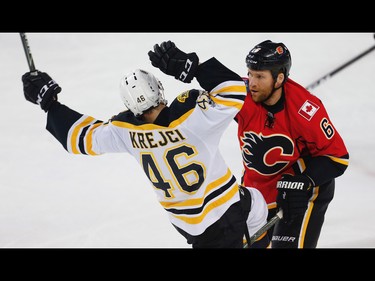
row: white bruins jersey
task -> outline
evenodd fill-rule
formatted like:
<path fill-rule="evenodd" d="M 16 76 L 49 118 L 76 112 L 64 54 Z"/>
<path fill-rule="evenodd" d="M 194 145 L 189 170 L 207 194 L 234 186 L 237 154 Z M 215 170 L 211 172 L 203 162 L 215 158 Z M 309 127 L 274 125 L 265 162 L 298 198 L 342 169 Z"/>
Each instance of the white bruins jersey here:
<path fill-rule="evenodd" d="M 182 93 L 167 107 L 160 114 L 154 124 L 146 123 L 138 119 L 129 111 L 125 111 L 113 117 L 107 123 L 74 111 L 58 102 L 53 105 L 48 113 L 47 129 L 58 139 L 69 153 L 89 155 L 98 155 L 106 153 L 129 153 L 138 161 L 148 178 L 160 204 L 167 211 L 171 223 L 192 235 L 200 235 L 226 212 L 230 206 L 239 200 L 239 191 L 236 179 L 228 167 L 219 150 L 220 139 L 230 123 L 241 108 L 246 95 L 246 87 L 241 77 L 226 68 L 214 58 L 199 66 L 196 76 L 199 83 L 207 91 L 193 90 Z"/>

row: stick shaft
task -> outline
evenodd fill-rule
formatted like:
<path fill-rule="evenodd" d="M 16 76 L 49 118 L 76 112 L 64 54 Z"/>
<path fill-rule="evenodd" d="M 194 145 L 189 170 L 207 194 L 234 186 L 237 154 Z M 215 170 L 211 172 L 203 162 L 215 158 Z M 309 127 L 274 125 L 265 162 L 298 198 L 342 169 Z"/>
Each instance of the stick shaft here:
<path fill-rule="evenodd" d="M 281 210 L 273 217 L 262 227 L 255 233 L 250 237 L 250 241 L 244 247 L 244 248 L 248 248 L 251 245 L 262 235 L 272 227 L 283 217 L 282 210 Z"/>
<path fill-rule="evenodd" d="M 29 44 L 25 33 L 20 33 L 21 40 L 22 42 L 26 57 L 29 67 L 30 71 L 33 72 L 36 70 L 32 55 L 31 53 Z"/>
<path fill-rule="evenodd" d="M 323 82 L 327 80 L 342 70 L 346 68 L 353 63 L 369 53 L 375 49 L 375 45 L 371 47 L 358 55 L 345 63 L 342 65 L 333 70 L 327 74 L 318 79 L 306 87 L 306 89 L 310 90 L 315 88 L 321 84 Z"/>

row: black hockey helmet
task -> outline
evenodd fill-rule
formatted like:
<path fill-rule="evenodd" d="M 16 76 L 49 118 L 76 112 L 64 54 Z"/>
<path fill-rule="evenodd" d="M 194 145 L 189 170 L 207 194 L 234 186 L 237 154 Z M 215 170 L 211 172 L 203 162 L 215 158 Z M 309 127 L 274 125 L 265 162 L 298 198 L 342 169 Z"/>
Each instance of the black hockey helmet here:
<path fill-rule="evenodd" d="M 284 73 L 285 76 L 284 83 L 289 75 L 289 73 L 291 66 L 291 56 L 289 51 L 287 47 L 282 43 L 277 43 L 267 40 L 260 43 L 253 48 L 249 53 L 246 58 L 246 63 L 248 68 L 254 70 L 270 70 L 274 79 L 275 79 L 279 73 Z"/>

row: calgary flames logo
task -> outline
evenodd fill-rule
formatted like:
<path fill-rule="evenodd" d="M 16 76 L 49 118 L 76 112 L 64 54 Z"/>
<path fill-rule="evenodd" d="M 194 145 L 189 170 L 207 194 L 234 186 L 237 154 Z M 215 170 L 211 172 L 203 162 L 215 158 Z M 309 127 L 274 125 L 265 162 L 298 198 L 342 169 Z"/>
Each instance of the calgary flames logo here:
<path fill-rule="evenodd" d="M 283 54 L 284 51 L 282 46 L 278 46 L 276 49 L 276 51 L 279 55 Z"/>
<path fill-rule="evenodd" d="M 286 158 L 293 156 L 294 150 L 293 142 L 287 137 L 283 135 L 272 135 L 268 136 L 258 135 L 253 132 L 245 132 L 241 139 L 243 144 L 242 147 L 242 155 L 245 165 L 250 169 L 254 170 L 263 175 L 273 175 L 284 169 L 290 162 Z"/>

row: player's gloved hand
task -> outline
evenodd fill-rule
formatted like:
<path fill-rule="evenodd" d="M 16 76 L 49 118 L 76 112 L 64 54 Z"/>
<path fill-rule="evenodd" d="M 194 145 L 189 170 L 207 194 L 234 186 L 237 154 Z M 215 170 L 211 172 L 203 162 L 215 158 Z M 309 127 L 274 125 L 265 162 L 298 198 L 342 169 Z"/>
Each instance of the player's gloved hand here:
<path fill-rule="evenodd" d="M 43 72 L 36 70 L 38 71 L 29 72 L 25 73 L 22 77 L 24 95 L 27 100 L 35 104 L 38 104 L 46 113 L 53 102 L 57 100 L 57 94 L 61 92 L 61 88 L 47 73 Z"/>
<path fill-rule="evenodd" d="M 312 185 L 311 180 L 305 175 L 297 175 L 293 176 L 285 173 L 277 183 L 277 187 L 278 191 L 276 202 L 279 208 L 283 209 L 283 222 L 290 223 L 296 218 L 304 215 L 305 211 L 306 211 L 309 198 L 309 191 Z"/>
<path fill-rule="evenodd" d="M 196 53 L 191 53 L 187 54 L 183 52 L 176 47 L 174 42 L 168 41 L 166 42 L 162 42 L 159 46 L 158 44 L 154 45 L 154 51 L 149 51 L 148 54 L 150 59 L 153 66 L 159 68 L 163 72 L 168 75 L 174 76 L 177 79 L 181 81 L 186 83 L 190 83 L 194 77 L 199 63 L 199 59 Z"/>

